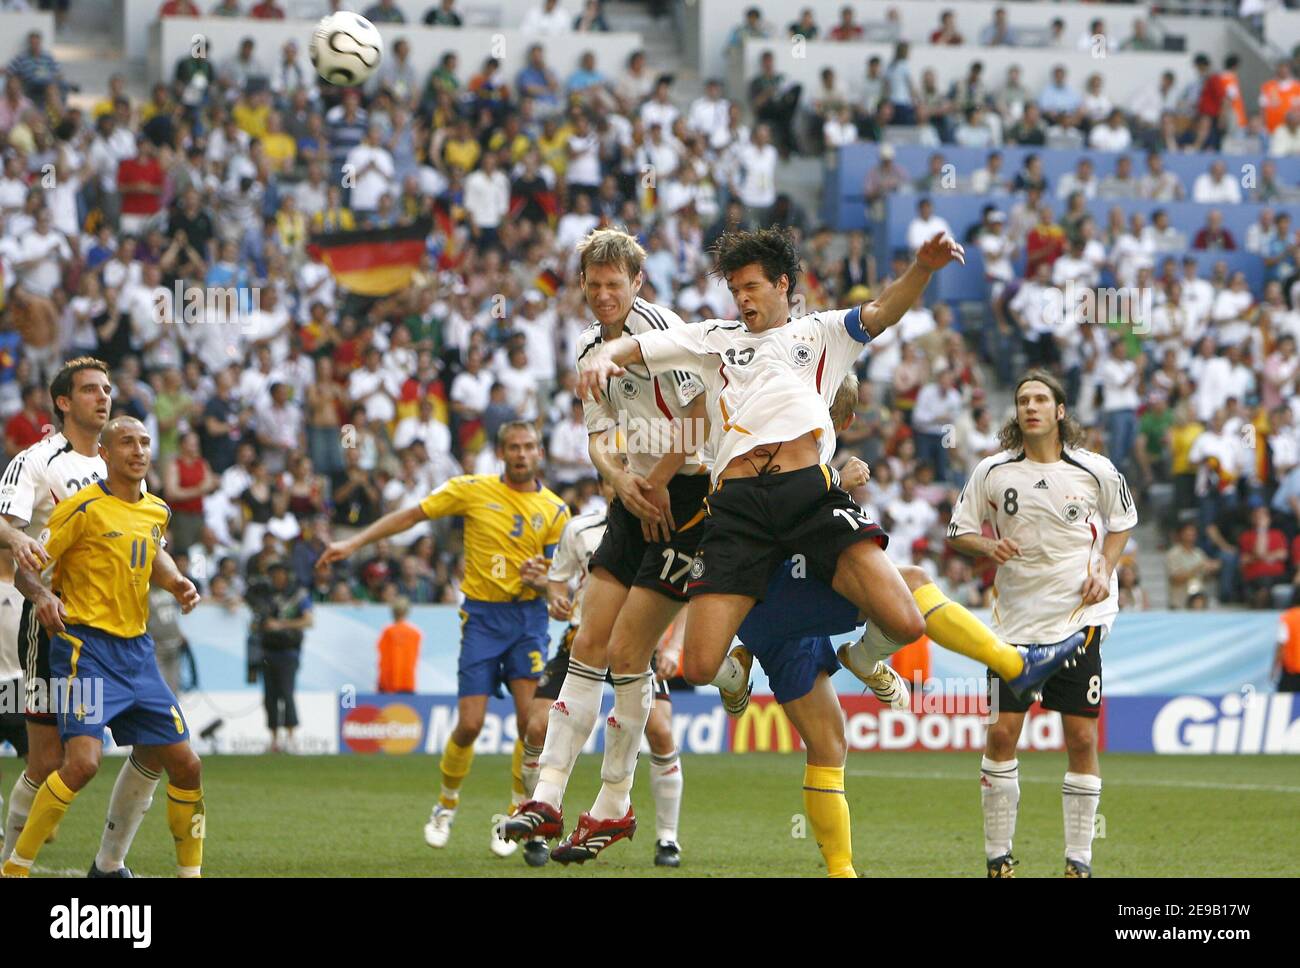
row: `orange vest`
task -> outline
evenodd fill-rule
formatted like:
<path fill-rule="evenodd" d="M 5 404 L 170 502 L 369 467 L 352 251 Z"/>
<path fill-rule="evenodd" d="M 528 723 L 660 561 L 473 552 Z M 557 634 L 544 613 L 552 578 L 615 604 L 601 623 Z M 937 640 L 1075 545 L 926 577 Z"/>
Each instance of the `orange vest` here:
<path fill-rule="evenodd" d="M 1281 618 L 1282 625 L 1287 631 L 1287 641 L 1283 643 L 1281 659 L 1284 671 L 1289 674 L 1300 674 L 1300 607 L 1293 607 L 1283 612 Z"/>
<path fill-rule="evenodd" d="M 416 688 L 416 668 L 422 635 L 417 627 L 405 620 L 390 625 L 384 629 L 378 644 L 379 658 L 378 691 L 382 693 L 393 692 L 414 692 Z"/>
<path fill-rule="evenodd" d="M 1273 78 L 1262 84 L 1259 98 L 1263 121 L 1267 130 L 1272 133 L 1283 122 L 1288 111 L 1300 101 L 1300 81 L 1290 77 L 1284 81 Z"/>

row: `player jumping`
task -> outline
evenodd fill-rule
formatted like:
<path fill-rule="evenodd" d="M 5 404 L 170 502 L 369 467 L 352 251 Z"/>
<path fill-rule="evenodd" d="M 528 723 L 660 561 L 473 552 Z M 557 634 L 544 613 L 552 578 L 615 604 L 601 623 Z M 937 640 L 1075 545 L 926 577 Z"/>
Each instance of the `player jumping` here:
<path fill-rule="evenodd" d="M 529 706 L 547 659 L 548 619 L 545 599 L 521 580 L 521 565 L 536 556 L 550 559 L 570 514 L 564 502 L 541 483 L 538 474 L 543 457 L 536 428 L 530 423 L 512 420 L 498 430 L 496 447 L 507 468 L 503 475 L 464 475 L 445 482 L 416 506 L 389 513 L 350 539 L 329 544 L 316 565 L 320 570 L 375 542 L 409 529 L 426 520 L 451 515 L 463 516 L 465 523 L 465 579 L 463 583 L 462 640 L 458 668 L 458 717 L 441 759 L 442 789 L 423 834 L 430 847 L 441 848 L 447 844 L 459 801 L 460 788 L 471 767 L 475 742 L 482 728 L 488 700 L 505 683 L 514 699 L 518 732 L 513 761 L 512 811 L 524 800 L 522 764 Z M 493 823 L 489 845 L 494 854 L 505 858 L 516 851 L 518 845 L 503 838 L 497 823 Z"/>
<path fill-rule="evenodd" d="M 784 231 L 774 229 L 726 234 L 717 245 L 717 272 L 726 279 L 744 323 L 721 320 L 625 337 L 606 344 L 581 362 L 580 393 L 599 394 L 630 365 L 644 364 L 652 374 L 682 368 L 698 372 L 705 385 L 709 416 L 718 446 L 712 470 L 714 488 L 706 503 L 710 522 L 692 566 L 684 656 L 685 678 L 698 684 L 712 681 L 729 658 L 734 679 L 727 691 L 745 690 L 748 669 L 726 653 L 745 616 L 765 594 L 770 579 L 786 558 L 802 553 L 811 573 L 870 617 L 873 635 L 895 647 L 927 632 L 927 614 L 936 616 L 951 634 L 935 638 L 940 644 L 999 669 L 1014 690 L 1027 691 L 1065 663 L 1083 645 L 1083 635 L 1021 651 L 1001 641 L 939 594 L 914 594 L 883 551 L 884 534 L 835 483 L 827 461 L 835 442 L 826 402 L 872 337 L 895 324 L 923 291 L 933 272 L 964 256 L 961 246 L 939 233 L 923 245 L 911 267 L 872 302 L 848 309 L 790 318 L 790 298 L 799 270 L 798 250 Z M 609 812 L 608 772 L 597 808 L 556 851 L 586 859 L 627 833 Z M 625 647 L 614 651 L 610 664 L 616 676 L 645 667 L 650 654 Z M 619 717 L 622 728 L 643 728 L 645 713 L 636 721 Z M 634 756 L 613 775 L 630 778 Z"/>
<path fill-rule="evenodd" d="M 84 486 L 106 478 L 107 468 L 97 446 L 111 409 L 111 387 L 107 363 L 83 356 L 66 362 L 52 379 L 49 390 L 58 431 L 16 455 L 0 479 L 0 547 L 11 548 L 17 569 L 15 584 L 24 597 L 19 630 L 19 656 L 25 678 L 27 761 L 11 792 L 5 823 L 5 851 L 11 851 L 29 814 L 37 792 L 46 777 L 64 761 L 55 712 L 49 708 L 51 689 L 49 626 L 58 622 L 59 602 L 41 576 L 49 557 L 38 540 L 55 505 Z M 89 877 L 131 877 L 124 859 L 153 797 L 163 767 L 146 747 L 132 752 L 123 765 L 112 792 L 99 851 L 89 870 Z M 190 611 L 198 600 L 197 591 L 179 573 L 168 551 L 160 548 L 150 575 L 151 584 L 175 594 L 184 613 Z"/>
<path fill-rule="evenodd" d="M 2 869 L 5 877 L 28 877 L 38 853 L 77 795 L 96 775 L 101 761 L 105 726 L 112 729 L 116 743 L 147 751 L 168 772 L 168 822 L 175 844 L 179 877 L 200 877 L 205 823 L 200 760 L 189 745 L 189 731 L 177 699 L 158 671 L 153 643 L 147 634 L 149 578 L 172 513 L 161 499 L 142 490 L 150 462 L 150 438 L 138 419 L 118 416 L 107 424 L 99 450 L 107 465 L 107 480 L 93 483 L 61 502 L 50 516 L 44 550 L 55 564 L 54 587 L 61 597 L 58 612 L 50 626 L 50 668 L 60 685 L 52 698 L 65 751 L 62 763 L 44 779 L 34 799 L 29 817 Z"/>
<path fill-rule="evenodd" d="M 639 367 L 622 370 L 604 386 L 603 401 L 584 394 L 590 456 L 600 475 L 612 483 L 618 497 L 609 507 L 606 534 L 591 560 L 583 605 L 583 621 L 572 644 L 567 677 L 550 711 L 536 792 L 503 829 L 511 839 L 563 836 L 562 797 L 577 760 L 595 724 L 606 674 L 611 673 L 615 703 L 606 723 L 601 795 L 591 812 L 612 838 L 630 837 L 637 828 L 629 797 L 640 743 L 653 703 L 654 687 L 650 661 L 661 636 L 686 601 L 686 581 L 695 553 L 709 478 L 696 450 L 705 440 L 701 380 L 686 368 L 669 367 L 655 374 Z M 596 323 L 583 332 L 578 349 L 579 367 L 609 346 L 639 335 L 691 329 L 671 310 L 638 298 L 646 252 L 625 232 L 606 229 L 592 232 L 579 247 L 582 286 Z M 642 659 L 611 670 L 608 655 L 618 649 Z M 627 468 L 613 444 L 620 433 L 626 434 Z M 575 858 L 562 852 L 551 855 L 563 863 Z"/>
<path fill-rule="evenodd" d="M 1069 763 L 1062 787 L 1065 836 L 1065 877 L 1090 878 L 1092 840 L 1101 787 L 1097 749 L 1098 721 L 1102 698 L 1101 646 L 1118 612 L 1117 565 L 1138 518 L 1125 478 L 1106 457 L 1080 448 L 1083 432 L 1066 411 L 1064 390 L 1054 376 L 1036 369 L 1023 376 L 1015 390 L 1016 415 L 1000 431 L 1001 452 L 979 462 L 954 509 L 948 533 L 950 546 L 967 554 L 993 557 L 998 564 L 994 585 L 993 629 L 1010 642 L 1024 642 L 1083 634 L 1087 644 L 1077 664 L 1053 674 L 1041 689 L 1042 705 L 1061 714 Z M 1019 799 L 1017 744 L 1032 697 L 1017 696 L 1000 675 L 989 670 L 990 692 L 996 691 L 998 719 L 989 729 L 980 773 L 988 878 L 1015 877 L 1011 849 Z M 995 537 L 982 536 L 981 526 L 990 522 Z"/>
<path fill-rule="evenodd" d="M 589 563 L 607 531 L 607 511 L 578 515 L 566 525 L 548 572 L 540 572 L 539 581 L 546 590 L 551 618 L 570 622 L 560 646 L 542 674 L 528 719 L 528 732 L 525 738 L 523 771 L 526 791 L 530 797 L 535 787 L 549 719 L 549 707 L 559 698 L 568 670 L 572 643 L 581 627 L 582 600 L 589 576 Z M 672 736 L 671 694 L 661 674 L 655 678 L 655 700 L 644 732 L 651 751 L 651 791 L 655 801 L 656 837 L 654 860 L 656 866 L 680 867 L 681 851 L 677 835 L 683 784 L 680 757 Z M 543 866 L 550 857 L 545 837 L 535 837 L 524 844 L 525 860 L 532 866 Z M 608 506 L 616 498 L 612 486 L 602 480 L 602 491 Z M 661 648 L 658 666 L 675 665 L 676 657 L 664 656 Z"/>

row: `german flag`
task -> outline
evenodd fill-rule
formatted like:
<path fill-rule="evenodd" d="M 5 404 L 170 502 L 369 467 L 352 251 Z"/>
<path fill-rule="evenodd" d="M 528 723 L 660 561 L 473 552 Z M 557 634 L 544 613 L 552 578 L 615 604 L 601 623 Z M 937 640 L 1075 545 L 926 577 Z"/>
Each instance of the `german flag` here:
<path fill-rule="evenodd" d="M 561 278 L 557 273 L 548 268 L 544 270 L 538 275 L 534 281 L 534 286 L 548 297 L 554 297 L 560 286 Z"/>
<path fill-rule="evenodd" d="M 362 296 L 388 296 L 405 288 L 424 257 L 427 238 L 432 229 L 432 221 L 426 217 L 410 225 L 376 229 L 365 229 L 313 234 L 308 249 L 311 254 L 324 262 L 339 285 L 349 291 Z"/>

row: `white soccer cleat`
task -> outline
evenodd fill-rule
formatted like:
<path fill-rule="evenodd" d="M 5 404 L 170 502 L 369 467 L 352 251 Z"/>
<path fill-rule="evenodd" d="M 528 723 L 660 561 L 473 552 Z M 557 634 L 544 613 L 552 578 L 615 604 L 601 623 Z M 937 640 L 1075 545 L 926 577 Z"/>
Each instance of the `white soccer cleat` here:
<path fill-rule="evenodd" d="M 507 840 L 502 836 L 501 822 L 494 822 L 491 828 L 491 835 L 489 843 L 489 849 L 495 856 L 503 858 L 513 855 L 519 849 L 519 842 Z"/>
<path fill-rule="evenodd" d="M 904 710 L 910 708 L 910 693 L 905 680 L 887 662 L 877 661 L 873 670 L 863 673 L 851 663 L 852 653 L 848 646 L 841 646 L 837 653 L 840 663 L 864 683 L 881 702 L 897 710 Z"/>
<path fill-rule="evenodd" d="M 439 849 L 445 847 L 449 839 L 451 827 L 456 813 L 455 809 L 449 809 L 436 804 L 429 820 L 424 827 L 424 837 L 427 844 L 432 848 Z"/>

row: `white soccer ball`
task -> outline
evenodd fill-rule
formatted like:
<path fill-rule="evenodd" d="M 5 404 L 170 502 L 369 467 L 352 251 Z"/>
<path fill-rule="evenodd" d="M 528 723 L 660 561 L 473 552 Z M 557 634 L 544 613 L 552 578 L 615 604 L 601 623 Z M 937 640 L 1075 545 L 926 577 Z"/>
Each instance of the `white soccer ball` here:
<path fill-rule="evenodd" d="M 383 38 L 370 21 L 352 12 L 340 11 L 324 17 L 315 29 L 309 45 L 309 57 L 318 74 L 329 83 L 340 86 L 354 86 L 364 83 L 378 67 L 383 57 Z"/>

